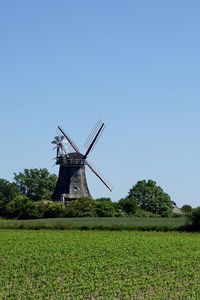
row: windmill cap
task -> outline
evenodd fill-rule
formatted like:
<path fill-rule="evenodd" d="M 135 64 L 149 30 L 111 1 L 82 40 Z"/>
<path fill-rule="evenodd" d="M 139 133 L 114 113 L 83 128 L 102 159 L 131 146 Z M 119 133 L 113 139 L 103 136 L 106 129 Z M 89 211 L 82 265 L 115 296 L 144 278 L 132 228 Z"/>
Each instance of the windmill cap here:
<path fill-rule="evenodd" d="M 80 153 L 74 152 L 72 153 L 68 153 L 68 157 L 70 158 L 77 159 L 83 159 L 84 157 L 84 155 Z"/>

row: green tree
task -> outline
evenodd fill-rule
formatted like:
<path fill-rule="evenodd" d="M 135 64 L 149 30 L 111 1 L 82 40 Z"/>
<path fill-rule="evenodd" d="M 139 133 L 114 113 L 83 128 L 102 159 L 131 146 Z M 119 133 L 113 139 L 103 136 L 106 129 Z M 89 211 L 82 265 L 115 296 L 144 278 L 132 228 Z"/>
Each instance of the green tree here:
<path fill-rule="evenodd" d="M 186 214 L 188 214 L 192 212 L 192 207 L 189 205 L 186 204 L 181 207 L 181 211 Z"/>
<path fill-rule="evenodd" d="M 95 200 L 95 208 L 96 216 L 99 217 L 110 217 L 115 216 L 116 212 L 114 203 L 112 202 L 110 198 L 100 198 Z"/>
<path fill-rule="evenodd" d="M 138 208 L 138 205 L 136 199 L 132 197 L 126 197 L 128 198 L 124 198 L 120 199 L 118 203 L 119 205 L 122 210 L 123 211 L 130 215 L 134 215 L 136 212 Z"/>
<path fill-rule="evenodd" d="M 54 218 L 65 217 L 66 211 L 66 207 L 64 204 L 64 203 L 48 201 L 43 200 L 45 201 L 40 201 L 36 204 L 38 208 L 38 210 L 44 218 Z"/>
<path fill-rule="evenodd" d="M 103 197 L 95 199 L 95 201 L 102 202 L 112 202 L 112 200 L 108 197 L 109 198 L 105 197 Z"/>
<path fill-rule="evenodd" d="M 27 196 L 21 195 L 20 195 L 16 197 L 7 204 L 5 208 L 5 212 L 6 216 L 10 218 L 23 219 L 27 219 L 36 218 L 40 217 L 38 210 L 36 206 L 36 203 L 30 200 Z"/>
<path fill-rule="evenodd" d="M 90 198 L 86 197 L 80 197 L 79 199 L 71 201 L 66 208 L 66 216 L 69 217 L 79 217 L 94 216 L 95 212 L 95 201 Z"/>
<path fill-rule="evenodd" d="M 50 174 L 47 169 L 38 169 L 34 168 L 36 169 L 24 169 L 24 171 L 19 173 L 19 174 L 14 173 L 14 181 L 19 190 L 21 194 L 25 195 L 31 199 L 32 200 L 36 201 L 44 199 L 51 199 L 52 194 L 55 188 L 57 177 L 55 174 Z"/>
<path fill-rule="evenodd" d="M 5 207 L 7 203 L 13 199 L 18 195 L 18 190 L 15 184 L 14 183 L 10 183 L 9 181 L 4 179 L 0 179 L 0 216 L 3 216 L 5 212 Z"/>
<path fill-rule="evenodd" d="M 128 198 L 133 197 L 137 202 L 138 206 L 146 211 L 152 212 L 152 213 L 161 215 L 162 216 L 169 216 L 172 212 L 172 203 L 169 195 L 163 191 L 163 189 L 159 186 L 157 186 L 155 181 L 151 180 L 145 181 L 147 180 L 141 180 L 143 181 L 138 181 L 130 190 L 128 196 Z"/>
<path fill-rule="evenodd" d="M 191 213 L 189 214 L 188 215 L 188 222 L 192 227 L 192 229 L 196 231 L 200 231 L 200 207 L 196 207 L 198 208 L 193 209 Z"/>

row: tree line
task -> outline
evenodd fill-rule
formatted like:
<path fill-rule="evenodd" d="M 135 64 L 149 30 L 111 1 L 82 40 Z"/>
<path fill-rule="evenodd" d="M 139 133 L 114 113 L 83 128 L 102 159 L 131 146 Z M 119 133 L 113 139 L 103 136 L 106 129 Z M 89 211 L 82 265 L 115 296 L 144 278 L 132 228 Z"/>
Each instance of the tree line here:
<path fill-rule="evenodd" d="M 62 203 L 50 201 L 56 184 L 57 178 L 56 174 L 50 174 L 47 169 L 24 169 L 23 172 L 14 173 L 14 178 L 12 183 L 4 179 L 0 179 L 0 216 L 6 218 L 26 219 L 37 218 L 70 217 L 79 217 L 94 216 L 101 217 L 124 216 L 134 216 L 153 217 L 158 216 L 167 217 L 172 216 L 173 204 L 169 195 L 159 186 L 152 180 L 142 180 L 133 185 L 125 197 L 116 202 L 113 201 L 109 198 L 103 198 L 95 199 L 84 197 L 72 201 L 67 206 Z M 187 205 L 186 205 L 186 210 L 191 208 Z"/>

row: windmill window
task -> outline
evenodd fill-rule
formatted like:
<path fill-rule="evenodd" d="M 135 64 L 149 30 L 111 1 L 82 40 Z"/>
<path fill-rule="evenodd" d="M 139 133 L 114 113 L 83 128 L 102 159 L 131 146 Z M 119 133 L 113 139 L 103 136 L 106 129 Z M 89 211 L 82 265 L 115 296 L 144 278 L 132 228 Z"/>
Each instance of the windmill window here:
<path fill-rule="evenodd" d="M 77 192 L 78 188 L 77 190 L 77 187 L 72 188 L 74 189 L 74 192 Z"/>

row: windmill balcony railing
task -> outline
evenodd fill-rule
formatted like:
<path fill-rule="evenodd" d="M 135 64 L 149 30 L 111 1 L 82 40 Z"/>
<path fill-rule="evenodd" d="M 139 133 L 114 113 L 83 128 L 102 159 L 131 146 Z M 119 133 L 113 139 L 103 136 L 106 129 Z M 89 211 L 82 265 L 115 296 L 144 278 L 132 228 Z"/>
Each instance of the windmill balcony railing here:
<path fill-rule="evenodd" d="M 58 157 L 56 163 L 58 164 L 71 165 L 69 166 L 76 165 L 85 165 L 85 159 L 75 158 L 68 158 Z"/>

